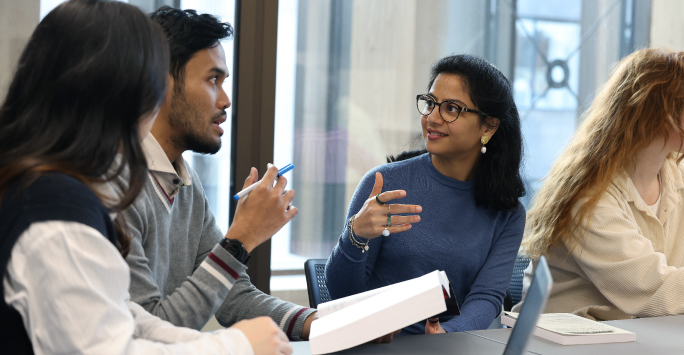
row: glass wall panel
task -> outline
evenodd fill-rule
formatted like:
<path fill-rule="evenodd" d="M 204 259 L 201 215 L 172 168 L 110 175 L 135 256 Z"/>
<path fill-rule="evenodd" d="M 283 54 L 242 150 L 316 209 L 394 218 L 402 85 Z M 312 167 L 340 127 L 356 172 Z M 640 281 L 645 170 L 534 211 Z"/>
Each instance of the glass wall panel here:
<path fill-rule="evenodd" d="M 328 256 L 342 229 L 348 203 L 361 177 L 370 169 L 385 162 L 386 156 L 421 147 L 419 114 L 415 110 L 415 94 L 426 92 L 429 68 L 434 61 L 448 54 L 466 52 L 484 56 L 489 4 L 481 1 L 399 1 L 392 1 L 280 0 L 279 5 L 278 60 L 277 74 L 275 164 L 283 165 L 293 161 L 296 167 L 289 179 L 297 193 L 294 203 L 301 213 L 273 239 L 272 269 L 301 269 L 304 259 Z"/>
<path fill-rule="evenodd" d="M 525 179 L 529 188 L 528 195 L 522 201 L 527 205 L 556 158 L 572 136 L 582 113 L 591 101 L 595 92 L 608 76 L 611 65 L 633 50 L 634 44 L 630 35 L 635 29 L 631 19 L 634 4 L 630 1 L 612 0 L 517 0 L 515 60 L 513 80 L 516 99 L 521 115 L 526 148 L 525 165 Z"/>

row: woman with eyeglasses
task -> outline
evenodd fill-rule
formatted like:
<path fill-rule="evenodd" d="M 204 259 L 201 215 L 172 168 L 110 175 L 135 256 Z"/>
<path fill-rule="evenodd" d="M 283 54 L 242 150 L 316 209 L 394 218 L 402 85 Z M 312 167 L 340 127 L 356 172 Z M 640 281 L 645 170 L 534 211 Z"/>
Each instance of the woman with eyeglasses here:
<path fill-rule="evenodd" d="M 684 53 L 660 49 L 643 49 L 630 54 L 617 65 L 608 81 L 598 93 L 569 145 L 554 164 L 531 207 L 523 245 L 523 250 L 534 259 L 546 256 L 554 281 L 545 312 L 569 312 L 595 320 L 608 320 L 679 315 L 684 313 L 684 193 Z"/>
<path fill-rule="evenodd" d="M 0 354 L 290 354 L 292 350 L 284 333 L 267 317 L 239 322 L 230 328 L 211 333 L 176 327 L 150 314 L 129 299 L 130 271 L 124 259 L 130 244 L 125 223 L 114 222 L 114 216 L 133 202 L 147 178 L 147 165 L 140 142 L 149 132 L 166 94 L 170 55 L 162 29 L 134 6 L 117 1 L 73 0 L 59 5 L 39 23 L 20 57 L 16 72 L 0 110 L 0 273 Z M 127 191 L 114 191 L 108 183 L 119 176 L 129 181 Z"/>
<path fill-rule="evenodd" d="M 331 296 L 336 299 L 421 276 L 435 270 L 445 270 L 461 308 L 461 316 L 440 318 L 438 322 L 420 322 L 403 329 L 404 333 L 413 334 L 463 331 L 487 328 L 500 313 L 522 237 L 525 221 L 525 209 L 518 200 L 526 192 L 519 172 L 523 147 L 519 117 L 509 82 L 503 74 L 484 59 L 469 55 L 454 55 L 443 58 L 432 66 L 427 93 L 416 98 L 426 149 L 388 158 L 392 162 L 375 168 L 366 174 L 358 186 L 348 209 L 347 222 L 326 265 L 326 280 Z M 391 341 L 390 335 L 380 341 Z"/>

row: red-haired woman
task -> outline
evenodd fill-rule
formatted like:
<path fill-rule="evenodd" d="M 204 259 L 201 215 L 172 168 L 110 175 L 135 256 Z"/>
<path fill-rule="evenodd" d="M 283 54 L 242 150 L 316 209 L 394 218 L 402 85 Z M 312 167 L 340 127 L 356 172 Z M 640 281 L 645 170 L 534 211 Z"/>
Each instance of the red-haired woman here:
<path fill-rule="evenodd" d="M 606 320 L 684 314 L 684 218 L 684 168 L 681 164 L 684 138 L 684 52 L 675 53 L 667 50 L 649 49 L 635 52 L 623 59 L 595 99 L 570 145 L 554 165 L 529 212 L 523 247 L 534 259 L 546 254 L 554 280 L 553 291 L 545 312 L 570 312 L 593 319 Z"/>

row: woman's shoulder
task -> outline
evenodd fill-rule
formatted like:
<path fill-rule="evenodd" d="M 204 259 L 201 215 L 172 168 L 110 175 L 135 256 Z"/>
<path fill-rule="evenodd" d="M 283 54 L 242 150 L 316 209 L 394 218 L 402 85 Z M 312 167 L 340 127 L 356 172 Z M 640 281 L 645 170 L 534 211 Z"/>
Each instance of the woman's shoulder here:
<path fill-rule="evenodd" d="M 628 180 L 624 180 L 624 178 L 615 178 L 608 185 L 595 202 L 596 203 L 591 210 L 592 215 L 605 213 L 607 212 L 612 213 L 617 209 L 624 210 L 629 208 L 628 206 L 630 201 L 634 201 L 636 191 L 631 191 L 632 187 L 627 184 Z M 579 199 L 572 208 L 573 214 L 578 213 L 590 200 L 592 196 L 596 196 L 596 189 L 590 189 L 585 196 Z"/>
<path fill-rule="evenodd" d="M 21 179 L 10 186 L 3 197 L 0 212 L 0 220 L 15 221 L 18 230 L 23 230 L 35 223 L 52 221 L 75 222 L 86 225 L 93 228 L 114 242 L 116 237 L 115 229 L 108 211 L 100 201 L 98 197 L 85 183 L 74 177 L 63 173 L 48 173 L 33 179 Z"/>
<path fill-rule="evenodd" d="M 382 174 L 385 184 L 399 181 L 402 183 L 413 175 L 424 170 L 425 169 L 420 169 L 420 165 L 424 164 L 426 158 L 430 161 L 426 153 L 406 159 L 387 163 L 375 167 L 367 172 L 362 179 L 362 181 L 371 182 L 375 182 L 375 174 L 379 172 Z"/>
<path fill-rule="evenodd" d="M 95 193 L 83 182 L 75 177 L 62 173 L 48 173 L 35 180 L 27 189 L 27 197 L 29 201 L 38 200 L 44 202 L 50 201 L 61 204 L 78 205 L 93 207 L 98 207 L 102 205 Z"/>
<path fill-rule="evenodd" d="M 662 169 L 663 175 L 663 184 L 669 184 L 671 189 L 676 190 L 684 188 L 684 158 L 682 158 L 682 154 L 679 154 L 671 158 L 666 159 Z M 683 161 L 679 161 L 680 158 Z"/>
<path fill-rule="evenodd" d="M 631 179 L 625 171 L 621 171 L 615 175 L 601 195 L 598 202 L 599 206 L 623 207 L 628 203 L 637 199 L 637 191 Z M 661 168 L 661 181 L 666 190 L 671 191 L 675 191 L 684 188 L 684 161 L 678 162 L 679 155 L 666 158 Z"/>
<path fill-rule="evenodd" d="M 383 173 L 385 172 L 390 173 L 398 173 L 406 171 L 406 168 L 418 166 L 425 164 L 426 160 L 429 162 L 429 153 L 420 153 L 420 154 L 408 156 L 403 159 L 392 161 L 378 166 L 373 170 Z"/>
<path fill-rule="evenodd" d="M 64 173 L 52 172 L 40 176 L 36 178 L 23 178 L 11 184 L 7 191 L 8 196 L 20 199 L 25 203 L 38 200 L 69 201 L 78 196 L 90 197 L 95 195 L 89 187 L 73 176 Z"/>
<path fill-rule="evenodd" d="M 509 212 L 513 217 L 517 217 L 522 216 L 524 220 L 526 213 L 526 209 L 524 205 L 521 201 L 518 201 L 517 206 L 509 210 Z"/>
<path fill-rule="evenodd" d="M 62 173 L 47 173 L 33 180 L 21 180 L 13 184 L 7 191 L 3 199 L 3 207 L 8 212 L 13 210 L 17 215 L 21 215 L 28 220 L 45 220 L 60 219 L 80 221 L 89 219 L 99 221 L 104 216 L 108 216 L 108 212 L 97 196 L 85 183 L 70 175 Z"/>
<path fill-rule="evenodd" d="M 611 180 L 595 201 L 595 205 L 591 206 L 591 217 L 595 218 L 599 216 L 611 215 L 631 210 L 630 204 L 638 205 L 643 203 L 631 179 L 625 171 L 619 171 Z M 597 194 L 597 187 L 593 187 L 588 190 L 586 194 L 575 203 L 572 210 L 574 216 Z M 641 208 L 647 208 L 644 204 Z"/>
<path fill-rule="evenodd" d="M 491 213 L 494 223 L 502 223 L 506 225 L 517 225 L 521 231 L 524 227 L 526 220 L 526 210 L 524 206 L 519 200 L 517 206 L 511 209 L 495 210 L 491 208 L 486 208 L 485 211 L 490 211 L 484 213 Z"/>

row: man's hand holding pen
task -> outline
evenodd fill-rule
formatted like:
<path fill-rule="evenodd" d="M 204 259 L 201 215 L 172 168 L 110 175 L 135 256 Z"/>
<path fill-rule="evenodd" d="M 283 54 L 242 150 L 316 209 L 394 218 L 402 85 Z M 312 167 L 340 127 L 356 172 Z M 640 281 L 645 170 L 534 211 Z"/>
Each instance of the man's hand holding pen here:
<path fill-rule="evenodd" d="M 268 164 L 268 170 L 259 182 L 257 168 L 252 168 L 244 184 L 243 190 L 254 184 L 248 196 L 239 199 L 233 221 L 225 238 L 238 239 L 249 253 L 259 245 L 269 239 L 298 213 L 298 209 L 290 204 L 296 195 L 294 190 L 285 190 L 287 179 L 281 175 L 278 179 L 279 171 L 274 165 Z"/>

